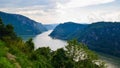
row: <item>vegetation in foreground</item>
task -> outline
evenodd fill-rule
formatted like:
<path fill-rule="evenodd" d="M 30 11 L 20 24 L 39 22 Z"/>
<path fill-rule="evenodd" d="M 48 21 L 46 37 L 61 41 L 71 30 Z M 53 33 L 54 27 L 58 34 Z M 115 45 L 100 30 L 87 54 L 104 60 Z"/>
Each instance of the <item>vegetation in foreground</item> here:
<path fill-rule="evenodd" d="M 32 39 L 27 40 L 29 41 L 23 42 L 23 40 L 21 38 L 17 37 L 13 30 L 14 30 L 12 26 L 10 25 L 4 25 L 1 19 L 0 20 L 0 68 L 105 68 L 105 63 L 99 60 L 98 59 L 97 55 L 95 54 L 91 51 L 83 44 L 77 42 L 76 40 L 68 41 L 68 45 L 65 48 L 65 49 L 62 48 L 55 51 L 52 51 L 49 47 L 45 47 L 41 48 L 35 50 L 34 47 L 34 42 L 33 44 Z"/>

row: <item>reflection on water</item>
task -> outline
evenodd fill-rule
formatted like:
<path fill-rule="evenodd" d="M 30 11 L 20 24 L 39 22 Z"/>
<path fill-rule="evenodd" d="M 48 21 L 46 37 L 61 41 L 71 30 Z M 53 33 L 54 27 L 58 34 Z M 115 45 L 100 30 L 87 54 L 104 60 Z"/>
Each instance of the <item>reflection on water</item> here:
<path fill-rule="evenodd" d="M 64 41 L 57 39 L 52 39 L 52 38 L 48 36 L 52 31 L 51 29 L 50 31 L 48 31 L 36 36 L 36 37 L 33 38 L 33 41 L 35 45 L 35 48 L 44 47 L 48 47 L 49 46 L 52 50 L 56 50 L 56 49 L 64 47 L 67 43 Z"/>

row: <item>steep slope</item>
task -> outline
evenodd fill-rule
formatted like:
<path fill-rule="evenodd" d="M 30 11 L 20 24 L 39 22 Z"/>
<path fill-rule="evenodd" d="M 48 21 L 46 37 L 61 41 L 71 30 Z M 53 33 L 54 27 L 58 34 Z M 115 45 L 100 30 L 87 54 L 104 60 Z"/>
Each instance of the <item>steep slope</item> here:
<path fill-rule="evenodd" d="M 67 40 L 70 36 L 76 32 L 81 30 L 87 26 L 88 25 L 82 24 L 77 24 L 73 22 L 68 22 L 58 25 L 50 35 L 51 37 L 60 39 L 65 40 Z"/>
<path fill-rule="evenodd" d="M 28 18 L 24 16 L 17 14 L 11 14 L 3 12 L 0 12 L 0 16 L 5 24 L 10 24 L 14 26 L 15 30 L 16 33 L 20 35 L 31 35 L 38 34 L 42 32 L 47 30 L 41 23 L 35 22 L 35 21 Z"/>
<path fill-rule="evenodd" d="M 101 52 L 112 55 L 120 57 L 120 34 L 119 36 L 120 32 L 120 22 L 113 22 L 115 23 L 111 22 L 97 22 L 99 23 L 95 23 L 90 25 L 80 33 L 78 34 L 79 36 L 78 40 L 81 42 L 82 42 L 88 45 L 89 48 L 93 50 Z"/>
<path fill-rule="evenodd" d="M 68 25 L 64 26 L 64 24 L 60 25 L 57 27 L 56 28 L 51 34 L 50 36 L 57 38 L 66 40 L 70 40 L 75 38 L 76 39 L 80 42 L 82 42 L 88 45 L 89 48 L 96 51 L 101 52 L 112 55 L 119 57 L 120 57 L 120 34 L 119 36 L 120 32 L 120 22 L 96 22 L 98 23 L 94 23 L 87 26 L 81 30 L 82 29 L 78 29 L 77 31 L 77 27 L 75 27 L 71 25 L 72 26 Z M 61 30 L 60 28 L 61 26 Z M 78 26 L 79 28 L 79 25 Z"/>

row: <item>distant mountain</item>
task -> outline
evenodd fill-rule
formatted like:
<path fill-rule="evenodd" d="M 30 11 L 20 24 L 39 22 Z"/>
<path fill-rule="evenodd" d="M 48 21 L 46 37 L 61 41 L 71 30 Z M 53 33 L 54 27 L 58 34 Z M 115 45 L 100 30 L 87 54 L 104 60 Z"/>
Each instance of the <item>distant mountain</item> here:
<path fill-rule="evenodd" d="M 44 25 L 47 29 L 48 30 L 52 30 L 59 24 L 44 24 Z"/>
<path fill-rule="evenodd" d="M 50 35 L 51 37 L 60 39 L 65 40 L 66 40 L 72 36 L 70 35 L 72 35 L 78 31 L 79 31 L 86 27 L 88 25 L 86 24 L 79 24 L 72 22 L 67 22 L 63 24 L 59 24 Z"/>
<path fill-rule="evenodd" d="M 49 35 L 52 37 L 66 40 L 70 40 L 75 38 L 80 42 L 87 44 L 90 49 L 100 52 L 112 55 L 119 57 L 120 57 L 120 22 L 96 22 L 98 23 L 94 23 L 87 26 L 82 29 L 83 30 L 79 29 L 77 30 L 78 27 L 74 27 L 73 25 L 66 24 L 68 23 L 62 24 L 56 27 L 56 29 Z M 71 34 L 72 33 L 74 34 Z"/>
<path fill-rule="evenodd" d="M 2 12 L 0 10 L 0 18 L 2 18 L 3 22 L 6 24 L 10 24 L 14 26 L 15 32 L 19 35 L 33 35 L 38 34 L 47 30 L 41 23 L 35 22 L 36 21 L 32 20 L 31 19 L 26 17 L 22 15 L 17 14 L 13 14 Z"/>

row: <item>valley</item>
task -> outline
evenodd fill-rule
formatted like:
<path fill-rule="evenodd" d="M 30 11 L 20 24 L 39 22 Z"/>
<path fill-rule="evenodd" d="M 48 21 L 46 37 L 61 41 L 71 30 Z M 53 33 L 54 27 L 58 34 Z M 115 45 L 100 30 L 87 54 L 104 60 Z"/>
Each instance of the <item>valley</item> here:
<path fill-rule="evenodd" d="M 67 45 L 66 41 L 58 39 L 54 39 L 49 36 L 48 35 L 54 30 L 51 30 L 44 32 L 41 34 L 37 35 L 33 37 L 34 36 L 29 36 L 28 34 L 27 39 L 32 38 L 33 38 L 33 43 L 34 41 L 35 47 L 36 49 L 40 47 L 49 47 L 53 50 L 57 50 L 59 48 L 64 48 L 65 46 L 66 45 Z M 98 51 L 97 55 L 98 54 L 101 60 L 105 61 L 108 67 L 106 68 L 119 68 L 120 67 L 119 63 L 120 65 L 120 60 L 119 62 L 120 58 L 114 57 L 106 54 L 100 53 Z M 23 39 L 27 40 L 25 38 Z M 26 36 L 22 36 L 24 37 Z"/>
<path fill-rule="evenodd" d="M 0 68 L 120 68 L 120 0 L 0 0 Z"/>

